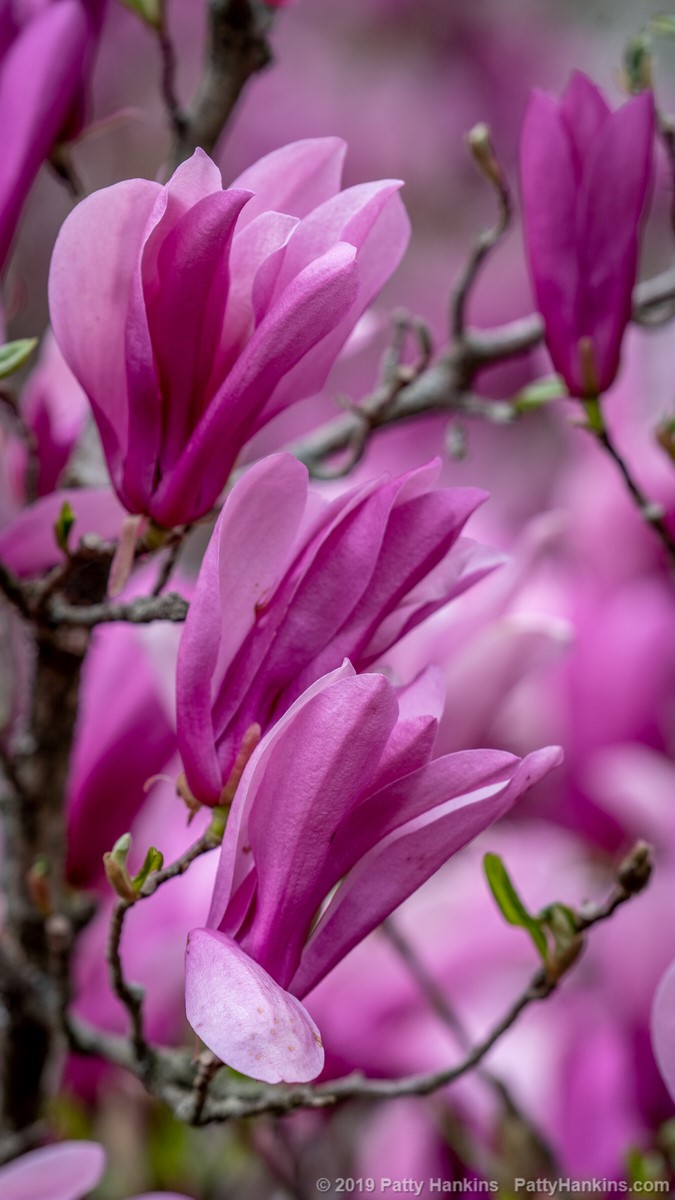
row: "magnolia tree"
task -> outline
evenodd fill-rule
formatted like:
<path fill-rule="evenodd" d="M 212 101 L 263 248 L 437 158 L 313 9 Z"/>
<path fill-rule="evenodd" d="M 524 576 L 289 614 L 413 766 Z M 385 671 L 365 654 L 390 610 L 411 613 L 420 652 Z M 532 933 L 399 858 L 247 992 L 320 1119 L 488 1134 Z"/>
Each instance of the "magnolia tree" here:
<path fill-rule="evenodd" d="M 83 1200 L 110 1169 L 99 1195 L 222 1197 L 479 1190 L 510 1195 L 584 1181 L 609 1193 L 667 1190 L 675 1155 L 675 976 L 674 701 L 675 435 L 671 375 L 675 280 L 666 207 L 673 188 L 675 134 L 652 69 L 652 43 L 675 32 L 664 16 L 629 41 L 619 90 L 573 69 L 575 47 L 523 11 L 517 36 L 497 4 L 471 15 L 448 3 L 373 0 L 332 14 L 321 5 L 230 0 L 170 7 L 157 0 L 0 0 L 0 258 L 5 271 L 0 493 L 2 920 L 0 943 L 0 1193 L 9 1200 Z M 48 237 L 48 325 L 38 348 L 41 276 L 29 243 L 44 243 L 55 210 L 65 217 Z M 422 317 L 387 310 L 394 272 Z M 193 101 L 184 104 L 181 69 L 195 73 L 202 37 L 207 47 Z M 480 58 L 501 41 L 520 55 L 518 71 Z M 577 52 L 607 76 L 606 48 L 588 42 Z M 406 167 L 413 228 L 397 178 L 356 181 Z M 481 206 L 497 201 L 496 225 L 476 233 Z M 27 198 L 44 162 L 59 179 Z M 353 29 L 392 44 L 355 49 Z M 314 72 L 332 46 L 335 81 Z M 127 94 L 155 116 L 121 113 Z M 531 87 L 568 75 L 558 94 Z M 451 138 L 439 112 L 462 118 Z"/>

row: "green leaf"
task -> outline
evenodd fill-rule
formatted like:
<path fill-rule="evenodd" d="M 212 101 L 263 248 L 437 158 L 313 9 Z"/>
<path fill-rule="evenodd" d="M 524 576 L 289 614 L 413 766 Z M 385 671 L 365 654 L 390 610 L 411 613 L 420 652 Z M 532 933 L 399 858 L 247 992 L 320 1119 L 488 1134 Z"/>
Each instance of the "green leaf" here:
<path fill-rule="evenodd" d="M 57 544 L 64 554 L 69 554 L 68 539 L 76 520 L 76 516 L 69 502 L 67 500 L 62 506 L 59 516 L 54 527 L 54 531 Z"/>
<path fill-rule="evenodd" d="M 163 854 L 157 849 L 151 846 L 147 851 L 143 865 L 132 881 L 132 885 L 135 892 L 139 894 L 150 873 L 161 870 L 164 861 Z"/>
<path fill-rule="evenodd" d="M 548 943 L 539 921 L 529 914 L 521 900 L 500 857 L 492 852 L 484 856 L 483 864 L 487 881 L 497 904 L 506 921 L 511 925 L 525 929 L 530 936 L 538 952 L 545 962 L 548 957 Z"/>
<path fill-rule="evenodd" d="M 656 36 L 675 36 L 675 15 L 663 12 L 655 14 L 649 18 L 649 27 L 652 33 Z"/>
<path fill-rule="evenodd" d="M 119 0 L 122 4 L 133 12 L 142 20 L 154 29 L 161 30 L 163 26 L 164 14 L 164 0 Z"/>
<path fill-rule="evenodd" d="M 519 412 L 540 408 L 553 401 L 567 396 L 567 389 L 561 377 L 554 375 L 537 380 L 520 390 L 512 399 L 513 407 Z"/>
<path fill-rule="evenodd" d="M 0 379 L 4 379 L 19 370 L 27 361 L 38 343 L 38 338 L 26 338 L 6 343 L 0 347 Z"/>

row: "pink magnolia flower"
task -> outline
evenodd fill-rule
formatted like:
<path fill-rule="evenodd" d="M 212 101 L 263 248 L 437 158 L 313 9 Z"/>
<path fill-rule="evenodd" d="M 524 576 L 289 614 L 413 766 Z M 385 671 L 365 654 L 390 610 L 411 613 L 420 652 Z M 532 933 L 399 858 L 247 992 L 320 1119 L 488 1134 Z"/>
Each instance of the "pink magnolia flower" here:
<path fill-rule="evenodd" d="M 398 697 L 384 675 L 356 675 L 349 662 L 308 689 L 262 741 L 248 764 L 235 798 L 225 834 L 207 928 L 191 931 L 186 956 L 186 1012 L 191 1025 L 211 1050 L 236 1070 L 267 1082 L 312 1080 L 322 1069 L 324 1058 L 319 1030 L 300 1002 L 357 944 L 461 847 L 510 808 L 521 794 L 560 760 L 558 748 L 541 750 L 523 760 L 495 750 L 469 751 L 430 761 L 437 718 L 436 680 L 427 672 Z"/>
<path fill-rule="evenodd" d="M 521 184 L 526 246 L 537 305 L 544 319 L 547 344 L 553 363 L 574 397 L 596 396 L 610 387 L 618 371 L 622 338 L 631 314 L 631 296 L 637 273 L 640 226 L 651 182 L 655 107 L 650 93 L 640 94 L 612 113 L 600 91 L 582 73 L 575 72 L 560 102 L 538 91 L 532 94 L 524 121 L 521 140 Z"/>
<path fill-rule="evenodd" d="M 204 559 L 181 641 L 177 677 L 177 718 L 179 745 L 189 787 L 201 803 L 217 804 L 246 730 L 256 722 L 265 731 L 311 683 L 349 658 L 359 672 L 370 668 L 394 642 L 452 597 L 459 594 L 493 568 L 500 558 L 460 535 L 464 523 L 486 494 L 475 489 L 432 489 L 441 464 L 435 462 L 397 478 L 384 477 L 348 491 L 328 505 L 309 489 L 306 467 L 284 453 L 259 462 L 236 484 L 225 504 Z"/>
<path fill-rule="evenodd" d="M 4 265 L 28 191 L 40 166 L 61 137 L 76 130 L 81 120 L 84 82 L 89 69 L 100 29 L 105 0 L 0 0 L 0 128 L 2 132 L 3 153 L 0 162 L 0 268 Z"/>
<path fill-rule="evenodd" d="M 163 527 L 189 522 L 209 511 L 224 487 L 240 449 L 258 429 L 288 405 L 317 392 L 358 318 L 399 262 L 408 239 L 408 221 L 398 195 L 399 181 L 379 181 L 339 191 L 344 144 L 336 138 L 298 142 L 268 155 L 223 191 L 219 169 L 201 150 L 179 167 L 166 186 L 136 178 L 90 195 L 66 220 L 55 247 L 50 276 L 50 305 L 54 330 L 66 359 L 91 400 L 114 486 L 128 511 L 148 514 Z"/>

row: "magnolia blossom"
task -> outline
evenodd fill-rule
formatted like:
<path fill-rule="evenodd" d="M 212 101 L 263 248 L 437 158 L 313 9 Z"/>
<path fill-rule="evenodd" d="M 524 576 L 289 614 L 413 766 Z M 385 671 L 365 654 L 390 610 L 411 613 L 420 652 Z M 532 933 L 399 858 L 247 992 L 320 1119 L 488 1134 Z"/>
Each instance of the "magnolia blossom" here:
<path fill-rule="evenodd" d="M 126 181 L 91 195 L 67 218 L 56 243 L 50 274 L 50 305 L 53 327 L 65 357 L 90 399 L 115 489 L 128 511 L 146 514 L 165 527 L 194 521 L 214 506 L 241 448 L 260 427 L 287 406 L 318 391 L 357 320 L 399 262 L 408 239 L 408 221 L 397 193 L 401 183 L 387 179 L 339 191 L 344 144 L 335 138 L 299 142 L 267 155 L 224 191 L 219 170 L 201 149 L 178 168 L 166 186 L 140 179 Z"/>
<path fill-rule="evenodd" d="M 28 191 L 41 164 L 48 156 L 59 138 L 76 130 L 82 118 L 83 86 L 100 30 L 106 0 L 2 0 L 0 4 L 0 126 L 3 150 L 0 160 L 0 268 L 4 265 Z"/>
<path fill-rule="evenodd" d="M 0 1190 L 3 1200 L 82 1200 L 100 1181 L 105 1168 L 105 1152 L 101 1146 L 93 1142 L 71 1141 L 33 1151 L 0 1168 Z M 134 1197 L 129 1200 L 189 1200 L 183 1194 L 152 1192 Z"/>
<path fill-rule="evenodd" d="M 560 760 L 556 747 L 539 751 L 522 760 L 497 750 L 468 751 L 431 760 L 439 706 L 437 681 L 429 671 L 398 696 L 382 674 L 356 675 L 349 662 L 311 686 L 260 743 L 243 775 L 227 824 L 207 927 L 191 931 L 186 954 L 186 1010 L 191 1025 L 211 1050 L 236 1070 L 266 1082 L 312 1080 L 322 1069 L 324 1057 L 319 1030 L 300 1002 L 342 958 L 461 847 L 510 808 L 518 797 Z"/>
<path fill-rule="evenodd" d="M 610 387 L 618 371 L 622 338 L 631 315 L 631 299 L 637 273 L 640 225 L 650 187 L 653 166 L 654 106 L 651 94 L 643 92 L 612 113 L 600 91 L 582 73 L 575 72 L 560 102 L 540 92 L 533 92 L 526 114 L 521 139 L 521 181 L 526 246 L 537 305 L 544 319 L 547 344 L 553 363 L 573 396 L 593 398 Z"/>
<path fill-rule="evenodd" d="M 253 723 L 266 730 L 311 683 L 349 658 L 357 670 L 368 670 L 399 638 L 452 597 L 459 594 L 493 568 L 500 557 L 460 535 L 466 520 L 487 495 L 476 489 L 432 489 L 440 467 L 438 461 L 393 479 L 385 477 L 347 491 L 329 505 L 308 488 L 308 470 L 290 455 L 282 453 L 257 463 L 237 484 L 226 501 L 203 562 L 181 642 L 177 678 L 177 711 L 179 746 L 190 790 L 203 803 L 216 805 L 246 731 Z"/>

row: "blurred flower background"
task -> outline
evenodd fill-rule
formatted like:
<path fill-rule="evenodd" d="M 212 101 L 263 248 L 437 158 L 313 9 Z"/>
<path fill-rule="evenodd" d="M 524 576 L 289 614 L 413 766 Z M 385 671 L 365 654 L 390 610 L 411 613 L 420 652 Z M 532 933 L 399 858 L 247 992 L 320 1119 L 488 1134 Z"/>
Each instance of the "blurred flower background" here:
<path fill-rule="evenodd" d="M 481 854 L 498 851 L 532 912 L 556 900 L 576 906 L 606 893 L 614 864 L 639 837 L 654 846 L 656 870 L 650 887 L 595 935 L 559 993 L 532 1008 L 473 1076 L 432 1096 L 192 1130 L 178 1125 L 121 1072 L 73 1058 L 51 1117 L 59 1136 L 100 1140 L 108 1150 L 109 1171 L 96 1196 L 102 1200 L 158 1186 L 206 1200 L 314 1196 L 318 1177 L 490 1179 L 508 1196 L 514 1178 L 558 1174 L 581 1179 L 671 1179 L 675 1157 L 675 1113 L 649 1044 L 653 994 L 675 951 L 675 594 L 659 540 L 640 516 L 615 465 L 581 426 L 580 411 L 561 398 L 506 422 L 438 413 L 376 433 L 350 476 L 322 485 L 328 498 L 386 471 L 397 474 L 442 456 L 442 484 L 485 488 L 491 499 L 471 520 L 470 535 L 506 554 L 507 563 L 417 629 L 384 657 L 392 679 L 409 681 L 431 659 L 442 667 L 448 692 L 436 753 L 490 746 L 523 755 L 552 742 L 564 747 L 565 763 L 518 804 L 510 817 L 462 852 L 380 930 L 349 955 L 306 1001 L 324 1036 L 327 1079 L 355 1069 L 382 1078 L 444 1066 L 497 1021 L 537 967 L 532 943 L 500 918 L 482 874 Z M 467 152 L 463 135 L 479 121 L 489 125 L 495 150 L 516 194 L 516 219 L 470 295 L 469 323 L 489 327 L 533 312 L 517 204 L 517 155 L 522 117 L 532 87 L 558 94 L 576 67 L 600 83 L 614 106 L 622 101 L 621 66 L 625 45 L 663 6 L 634 0 L 299 0 L 276 14 L 273 65 L 251 82 L 215 155 L 226 184 L 266 152 L 299 138 L 336 135 L 347 141 L 346 185 L 379 177 L 401 179 L 413 234 L 404 261 L 339 359 L 323 391 L 278 416 L 247 449 L 247 459 L 287 446 L 372 391 L 398 308 L 422 317 L 438 349 L 447 344 L 449 292 L 475 235 L 494 221 L 495 196 Z M 88 812 L 87 788 L 123 789 L 139 843 L 178 853 L 192 841 L 181 804 L 163 780 L 142 791 L 153 771 L 176 778 L 172 661 L 177 651 L 173 632 L 101 630 L 88 669 L 71 804 Z M 126 7 L 112 0 L 106 10 L 86 120 L 67 147 L 72 170 L 85 193 L 133 176 L 166 180 L 169 146 L 157 37 Z M 675 324 L 656 330 L 630 329 L 619 376 L 604 402 L 607 424 L 639 484 L 675 530 L 675 470 L 655 431 L 675 413 Z M 129 975 L 147 987 L 149 1032 L 158 1039 L 185 1039 L 182 960 L 185 933 L 204 920 L 214 865 L 204 861 L 128 922 Z M 56 235 L 74 201 L 54 170 L 43 166 L 30 193 L 4 279 L 5 325 L 12 339 L 47 329 L 47 271 Z M 45 419 L 67 473 L 75 444 L 79 480 L 104 485 L 107 477 L 93 429 L 84 426 L 78 388 L 48 342 L 23 397 Z M 121 1028 L 122 1009 L 106 994 L 106 899 L 79 946 L 77 1008 L 113 1029 Z M 167 0 L 168 25 L 178 58 L 177 87 L 184 101 L 194 93 L 203 57 L 206 11 L 204 0 Z M 646 278 L 666 268 L 674 255 L 669 213 L 674 188 L 665 153 L 660 151 L 640 269 Z M 553 371 L 543 348 L 481 374 L 475 390 L 484 398 L 506 399 Z M 96 765 L 88 738 L 126 660 L 138 688 Z M 4 525 L 22 502 L 22 463 L 8 422 L 0 513 Z M 453 1032 L 396 951 L 395 931 L 404 935 L 455 1015 Z M 655 45 L 656 94 L 661 110 L 675 112 L 675 41 L 663 36 Z M 206 541 L 198 532 L 181 560 L 188 593 Z M 153 706 L 158 710 L 149 758 L 133 753 Z M 112 786 L 105 764 L 121 754 L 125 769 Z M 0 648 L 4 662 L 18 655 L 6 628 Z M 74 847 L 72 871 L 87 874 Z"/>

